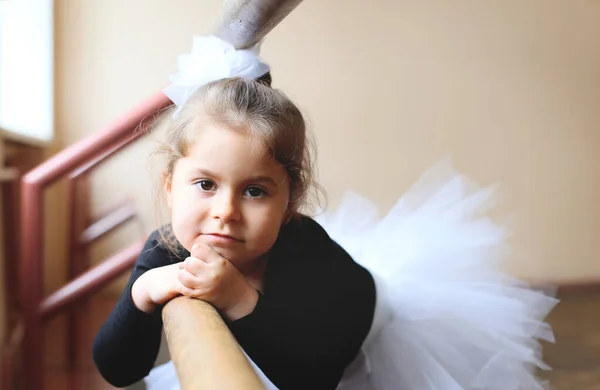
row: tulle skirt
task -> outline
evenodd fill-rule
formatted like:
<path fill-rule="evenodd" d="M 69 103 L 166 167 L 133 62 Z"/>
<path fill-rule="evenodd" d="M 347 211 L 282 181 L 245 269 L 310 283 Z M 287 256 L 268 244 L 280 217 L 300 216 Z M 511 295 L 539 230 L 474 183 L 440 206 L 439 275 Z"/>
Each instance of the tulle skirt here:
<path fill-rule="evenodd" d="M 321 215 L 317 220 L 338 243 L 359 263 L 369 270 L 375 279 L 378 298 L 374 323 L 358 357 L 347 369 L 338 390 L 530 390 L 548 388 L 536 376 L 537 369 L 550 369 L 542 360 L 541 340 L 553 341 L 553 333 L 544 319 L 557 302 L 548 291 L 538 291 L 504 272 L 502 261 L 508 253 L 506 241 L 508 231 L 488 218 L 486 214 L 495 203 L 494 187 L 481 188 L 466 177 L 456 173 L 447 161 L 428 170 L 385 216 L 379 217 L 377 207 L 369 200 L 355 193 L 349 193 L 335 213 Z M 148 390 L 179 389 L 174 366 L 170 362 L 154 369 L 146 379 Z M 268 389 L 277 389 L 258 368 L 251 362 Z"/>

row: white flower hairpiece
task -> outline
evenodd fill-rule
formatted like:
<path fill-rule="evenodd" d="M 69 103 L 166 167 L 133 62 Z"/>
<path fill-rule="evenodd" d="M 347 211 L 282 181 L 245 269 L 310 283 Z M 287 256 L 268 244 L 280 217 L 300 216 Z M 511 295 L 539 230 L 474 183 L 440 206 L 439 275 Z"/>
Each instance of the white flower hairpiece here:
<path fill-rule="evenodd" d="M 163 90 L 166 96 L 180 109 L 194 92 L 200 87 L 210 82 L 229 77 L 239 77 L 255 79 L 266 74 L 271 68 L 259 58 L 260 43 L 248 49 L 238 50 L 232 45 L 215 36 L 195 36 L 193 40 L 193 46 L 190 54 L 179 55 L 178 66 L 179 72 L 170 76 L 171 84 Z"/>

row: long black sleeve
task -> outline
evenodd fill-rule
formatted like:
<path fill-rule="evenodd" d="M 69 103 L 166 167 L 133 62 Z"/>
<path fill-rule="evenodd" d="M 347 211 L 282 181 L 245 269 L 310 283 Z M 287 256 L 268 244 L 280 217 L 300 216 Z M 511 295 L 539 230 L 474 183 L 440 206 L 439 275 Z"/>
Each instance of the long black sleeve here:
<path fill-rule="evenodd" d="M 133 302 L 131 296 L 131 288 L 134 282 L 145 272 L 151 269 L 171 264 L 172 258 L 167 251 L 158 244 L 158 233 L 156 230 L 146 242 L 142 251 L 137 260 L 126 287 L 112 312 L 95 337 L 92 350 L 94 362 L 102 376 L 111 384 L 118 387 L 125 387 L 140 380 L 147 375 L 154 365 L 160 347 L 162 324 L 161 307 L 157 307 L 153 314 L 148 314 L 138 309 Z"/>

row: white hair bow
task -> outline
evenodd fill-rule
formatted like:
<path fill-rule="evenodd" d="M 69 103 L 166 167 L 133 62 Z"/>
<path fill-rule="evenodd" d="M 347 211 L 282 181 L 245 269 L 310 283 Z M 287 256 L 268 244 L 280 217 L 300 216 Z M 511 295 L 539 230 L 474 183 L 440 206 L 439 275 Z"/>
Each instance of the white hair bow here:
<path fill-rule="evenodd" d="M 255 79 L 266 74 L 271 68 L 259 58 L 260 43 L 248 49 L 238 50 L 232 45 L 215 36 L 195 36 L 191 53 L 178 56 L 178 63 L 179 72 L 170 76 L 171 84 L 162 91 L 170 98 L 179 110 L 198 88 L 210 82 L 229 77 L 239 77 Z"/>

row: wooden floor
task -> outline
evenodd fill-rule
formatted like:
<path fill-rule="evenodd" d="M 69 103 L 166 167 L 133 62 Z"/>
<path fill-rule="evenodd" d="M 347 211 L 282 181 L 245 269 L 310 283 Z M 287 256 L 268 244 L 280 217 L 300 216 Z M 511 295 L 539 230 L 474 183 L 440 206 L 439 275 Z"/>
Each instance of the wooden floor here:
<path fill-rule="evenodd" d="M 561 296 L 561 302 L 550 316 L 549 321 L 554 328 L 556 339 L 556 344 L 545 346 L 545 359 L 548 364 L 553 367 L 553 371 L 542 373 L 543 377 L 548 379 L 553 389 L 560 390 L 600 390 L 600 291 L 583 293 L 573 293 Z"/>
<path fill-rule="evenodd" d="M 600 291 L 598 292 L 576 293 L 560 296 L 561 302 L 550 316 L 549 320 L 555 331 L 557 343 L 545 346 L 545 361 L 555 369 L 540 375 L 549 380 L 553 390 L 600 390 Z M 64 350 L 65 336 L 64 332 L 65 318 L 58 318 L 49 325 L 46 338 L 47 389 L 84 389 L 95 390 L 114 389 L 105 383 L 95 369 L 91 359 L 91 344 L 93 336 L 114 305 L 114 300 L 105 298 L 96 298 L 88 307 L 80 309 L 82 320 L 81 326 L 89 330 L 81 336 L 82 344 L 77 375 L 69 375 L 65 372 L 66 362 L 66 354 Z M 144 389 L 143 385 L 138 385 L 128 388 L 132 390 Z"/>
<path fill-rule="evenodd" d="M 72 375 L 66 370 L 68 366 L 67 353 L 65 349 L 66 341 L 66 333 L 64 332 L 67 322 L 66 316 L 61 317 L 49 324 L 45 337 L 46 347 L 46 365 L 47 369 L 46 382 L 46 389 L 51 390 L 57 389 L 72 390 L 102 390 L 117 389 L 103 380 L 93 364 L 91 348 L 94 336 L 113 308 L 116 302 L 115 297 L 95 297 L 89 304 L 78 309 L 78 328 L 86 330 L 78 334 L 80 350 L 77 352 L 78 364 Z M 163 356 L 168 352 L 164 341 L 157 362 L 161 363 L 168 360 L 168 356 Z M 141 382 L 126 388 L 130 390 L 145 390 L 145 385 Z"/>
<path fill-rule="evenodd" d="M 91 356 L 91 345 L 95 334 L 115 303 L 114 299 L 108 298 L 95 298 L 91 303 L 78 309 L 78 328 L 86 330 L 78 335 L 80 348 L 78 352 L 78 364 L 74 372 L 67 371 L 66 335 L 65 331 L 67 320 L 66 316 L 61 316 L 49 324 L 45 335 L 46 351 L 45 361 L 47 369 L 46 380 L 46 389 L 52 390 L 57 389 L 73 390 L 78 389 L 101 390 L 116 389 L 105 382 L 95 368 Z"/>

